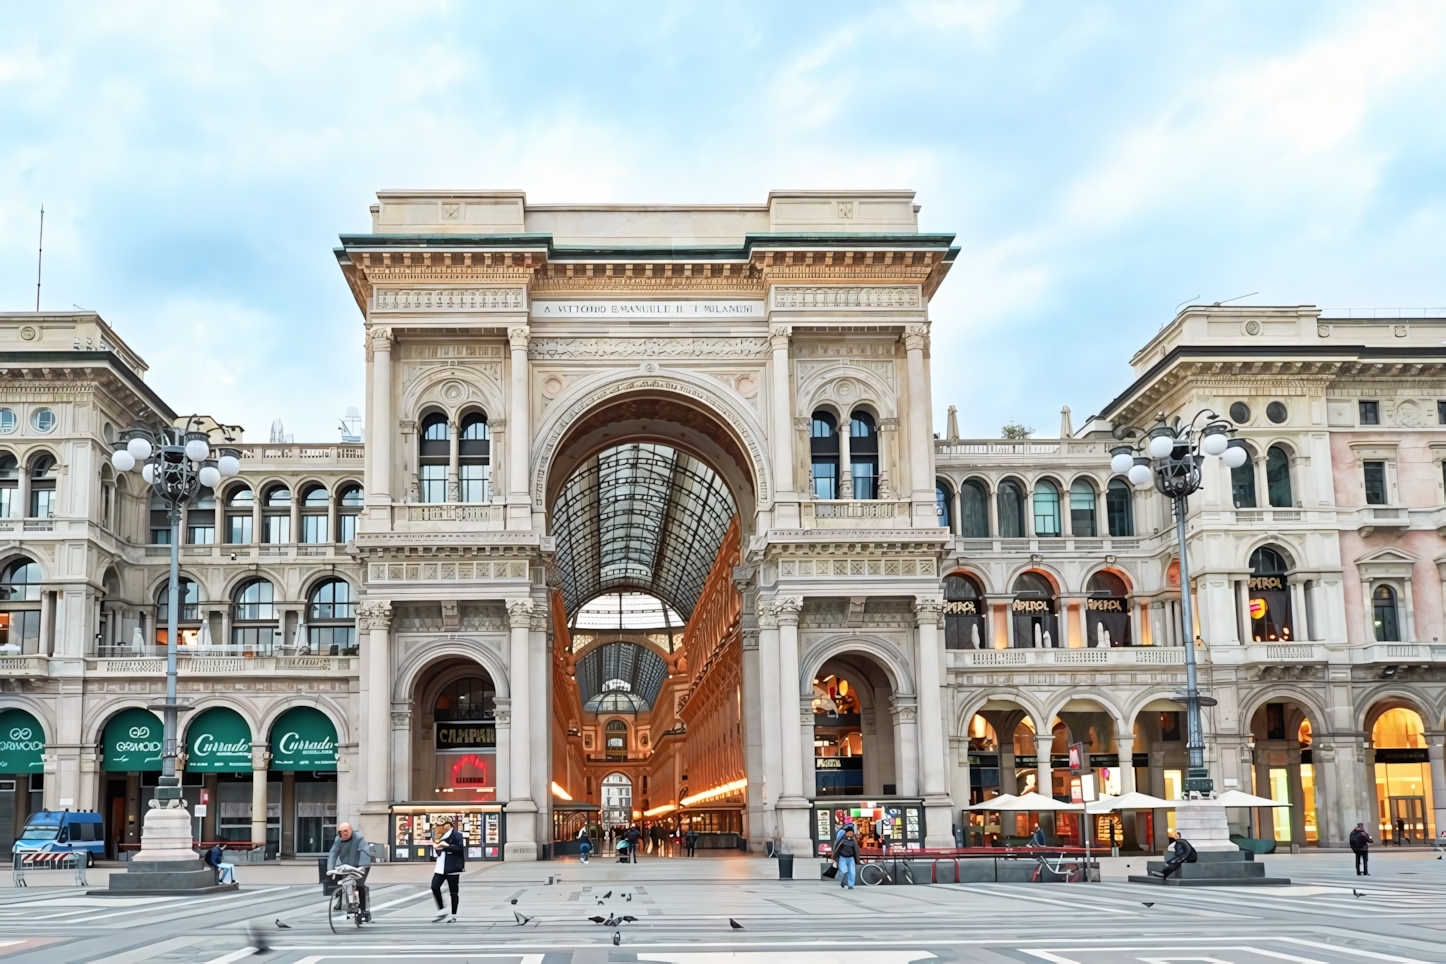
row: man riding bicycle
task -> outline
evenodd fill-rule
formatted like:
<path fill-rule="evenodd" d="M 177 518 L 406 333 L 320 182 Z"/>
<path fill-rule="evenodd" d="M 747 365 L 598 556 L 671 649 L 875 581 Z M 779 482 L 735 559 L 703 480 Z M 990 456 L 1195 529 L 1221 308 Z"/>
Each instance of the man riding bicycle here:
<path fill-rule="evenodd" d="M 337 826 L 337 834 L 328 856 L 327 870 L 329 874 L 336 870 L 338 866 L 353 866 L 359 868 L 363 874 L 357 885 L 359 906 L 364 921 L 371 922 L 371 915 L 368 909 L 369 903 L 369 889 L 366 884 L 366 879 L 369 874 L 371 859 L 367 843 L 362 835 L 354 831 L 350 823 L 343 823 Z"/>

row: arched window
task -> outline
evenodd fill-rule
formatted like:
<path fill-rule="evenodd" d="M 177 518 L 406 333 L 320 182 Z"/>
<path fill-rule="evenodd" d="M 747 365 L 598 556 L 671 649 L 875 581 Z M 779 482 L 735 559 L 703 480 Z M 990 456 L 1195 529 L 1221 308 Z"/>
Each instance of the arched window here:
<path fill-rule="evenodd" d="M 1013 587 L 1014 599 L 1012 605 L 1014 636 L 1014 646 L 1018 648 L 1060 648 L 1065 644 L 1059 637 L 1054 589 L 1049 580 L 1039 573 L 1027 571 L 1018 576 Z"/>
<path fill-rule="evenodd" d="M 39 652 L 40 636 L 40 607 L 42 574 L 39 566 L 29 559 L 22 557 L 9 564 L 0 575 L 0 654 L 7 655 L 35 654 Z"/>
<path fill-rule="evenodd" d="M 874 418 L 866 412 L 857 411 L 852 414 L 850 425 L 850 466 L 854 499 L 871 500 L 878 498 L 878 485 L 879 465 L 878 440 Z"/>
<path fill-rule="evenodd" d="M 351 583 L 341 579 L 331 579 L 314 586 L 309 596 L 306 616 L 309 653 L 320 655 L 350 655 L 356 651 L 355 598 Z"/>
<path fill-rule="evenodd" d="M 321 544 L 329 541 L 329 501 L 327 489 L 318 483 L 307 487 L 302 494 L 301 525 L 301 542 L 308 544 Z"/>
<path fill-rule="evenodd" d="M 495 689 L 490 679 L 478 676 L 469 676 L 449 683 L 439 693 L 434 704 L 433 717 L 438 722 L 491 720 L 495 718 Z"/>
<path fill-rule="evenodd" d="M 952 510 L 953 498 L 948 484 L 942 480 L 936 480 L 936 513 L 939 519 L 939 525 L 953 532 L 953 514 Z"/>
<path fill-rule="evenodd" d="M 1245 447 L 1248 457 L 1242 465 L 1231 469 L 1232 498 L 1235 508 L 1253 508 L 1257 506 L 1255 476 L 1254 451 L 1247 443 Z"/>
<path fill-rule="evenodd" d="M 839 458 L 840 450 L 836 419 L 827 411 L 817 411 L 812 415 L 810 445 L 812 491 L 816 499 L 839 499 Z"/>
<path fill-rule="evenodd" d="M 626 760 L 628 752 L 628 728 L 625 722 L 616 719 L 608 721 L 605 727 L 605 752 L 609 760 Z"/>
<path fill-rule="evenodd" d="M 632 783 L 628 777 L 620 773 L 613 773 L 604 778 L 601 785 L 601 818 L 605 827 L 624 828 L 632 823 Z"/>
<path fill-rule="evenodd" d="M 1266 477 L 1269 506 L 1290 508 L 1294 505 L 1291 488 L 1289 460 L 1287 453 L 1279 446 L 1272 446 L 1267 450 L 1266 465 Z"/>
<path fill-rule="evenodd" d="M 363 488 L 354 484 L 342 488 L 338 497 L 337 526 L 337 542 L 343 545 L 356 539 L 357 519 L 364 503 Z"/>
<path fill-rule="evenodd" d="M 946 649 L 980 649 L 988 647 L 987 626 L 987 609 L 983 592 L 979 584 L 972 576 L 957 574 L 944 578 L 944 616 Z"/>
<path fill-rule="evenodd" d="M 0 454 L 0 518 L 12 518 L 19 514 L 18 498 L 19 476 L 18 460 L 12 453 Z"/>
<path fill-rule="evenodd" d="M 1109 533 L 1110 537 L 1129 537 L 1134 535 L 1133 526 L 1132 493 L 1129 484 L 1123 479 L 1115 478 L 1110 481 L 1106 494 L 1106 504 Z"/>
<path fill-rule="evenodd" d="M 1287 563 L 1281 553 L 1269 547 L 1260 547 L 1250 557 L 1251 575 L 1248 582 L 1249 610 L 1252 637 L 1256 642 L 1289 641 L 1294 638 L 1289 587 L 1287 580 Z"/>
<path fill-rule="evenodd" d="M 291 491 L 284 485 L 275 485 L 266 490 L 263 512 L 263 544 L 286 544 L 291 542 Z"/>
<path fill-rule="evenodd" d="M 231 645 L 239 652 L 250 655 L 263 656 L 273 655 L 278 629 L 276 611 L 274 605 L 274 589 L 272 583 L 264 579 L 252 579 L 238 588 L 233 597 L 232 616 L 233 620 Z"/>
<path fill-rule="evenodd" d="M 1087 647 L 1102 648 L 1128 646 L 1132 644 L 1130 605 L 1126 583 L 1116 573 L 1101 571 L 1091 576 L 1087 586 L 1086 611 Z"/>
<path fill-rule="evenodd" d="M 1091 537 L 1098 535 L 1096 519 L 1096 494 L 1093 485 L 1085 479 L 1078 479 L 1070 486 L 1070 503 L 1071 535 Z"/>
<path fill-rule="evenodd" d="M 177 619 L 177 646 L 195 647 L 202 642 L 200 636 L 202 617 L 199 609 L 200 593 L 198 583 L 183 575 L 178 581 L 179 609 Z M 169 583 L 164 581 L 156 592 L 155 640 L 158 646 L 166 646 L 169 617 Z"/>
<path fill-rule="evenodd" d="M 462 422 L 459 443 L 459 501 L 470 503 L 483 503 L 491 501 L 490 484 L 490 429 L 484 414 L 474 413 L 465 417 Z"/>
<path fill-rule="evenodd" d="M 217 501 L 213 490 L 202 486 L 187 510 L 187 532 L 186 543 L 194 545 L 212 545 L 215 541 L 216 509 Z"/>
<path fill-rule="evenodd" d="M 1396 594 L 1391 586 L 1383 584 L 1377 586 L 1372 593 L 1373 620 L 1376 641 L 1401 641 Z"/>
<path fill-rule="evenodd" d="M 30 468 L 30 518 L 53 518 L 56 507 L 56 481 L 58 473 L 56 459 L 47 453 L 38 454 L 32 461 Z"/>
<path fill-rule="evenodd" d="M 997 507 L 999 518 L 998 527 L 1000 538 L 1025 538 L 1024 510 L 1025 504 L 1023 490 L 1019 483 L 1011 479 L 1006 479 L 1000 483 L 997 492 Z"/>
<path fill-rule="evenodd" d="M 1034 534 L 1039 537 L 1057 537 L 1061 535 L 1061 512 L 1059 488 L 1051 481 L 1046 479 L 1036 482 L 1033 498 L 1034 518 Z"/>
<path fill-rule="evenodd" d="M 238 486 L 231 489 L 226 497 L 226 524 L 225 535 L 227 544 L 248 545 L 253 542 L 253 524 L 254 494 L 250 487 Z"/>
<path fill-rule="evenodd" d="M 450 458 L 450 446 L 447 417 L 440 413 L 431 413 L 423 419 L 420 428 L 419 471 L 420 500 L 426 503 L 446 503 L 447 474 Z"/>
<path fill-rule="evenodd" d="M 989 538 L 990 530 L 987 491 L 983 483 L 976 479 L 969 479 L 960 485 L 960 517 L 958 531 L 961 536 L 967 538 Z"/>

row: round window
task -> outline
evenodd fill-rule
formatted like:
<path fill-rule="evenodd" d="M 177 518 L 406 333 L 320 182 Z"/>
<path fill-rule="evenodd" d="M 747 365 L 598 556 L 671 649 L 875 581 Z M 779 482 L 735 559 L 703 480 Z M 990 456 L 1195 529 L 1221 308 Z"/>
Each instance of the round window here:
<path fill-rule="evenodd" d="M 55 428 L 57 421 L 55 413 L 50 408 L 41 408 L 34 411 L 31 416 L 32 427 L 38 432 L 47 433 Z"/>
<path fill-rule="evenodd" d="M 1274 401 L 1268 404 L 1266 411 L 1267 417 L 1272 423 L 1279 424 L 1285 422 L 1288 416 L 1288 410 L 1282 402 Z"/>
<path fill-rule="evenodd" d="M 1243 402 L 1238 401 L 1230 405 L 1229 412 L 1230 419 L 1237 424 L 1243 424 L 1248 422 L 1251 417 L 1251 411 L 1248 405 Z"/>
<path fill-rule="evenodd" d="M 9 434 L 14 432 L 18 424 L 18 420 L 15 412 L 8 408 L 0 408 L 0 434 Z"/>

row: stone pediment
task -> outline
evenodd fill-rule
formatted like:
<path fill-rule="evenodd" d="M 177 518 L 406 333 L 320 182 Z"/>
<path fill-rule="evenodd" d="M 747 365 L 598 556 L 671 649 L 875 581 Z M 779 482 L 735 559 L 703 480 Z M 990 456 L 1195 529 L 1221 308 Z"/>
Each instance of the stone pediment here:
<path fill-rule="evenodd" d="M 1393 547 L 1386 547 L 1355 559 L 1355 564 L 1359 572 L 1364 576 L 1375 578 L 1410 578 L 1416 562 L 1415 558 Z"/>

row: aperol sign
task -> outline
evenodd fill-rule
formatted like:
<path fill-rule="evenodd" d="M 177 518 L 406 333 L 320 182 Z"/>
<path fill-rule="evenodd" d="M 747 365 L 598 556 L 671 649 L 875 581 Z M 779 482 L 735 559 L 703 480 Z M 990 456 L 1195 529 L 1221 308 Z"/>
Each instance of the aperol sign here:
<path fill-rule="evenodd" d="M 1249 600 L 1249 609 L 1250 615 L 1253 620 L 1258 620 L 1264 618 L 1268 609 L 1266 601 L 1261 598 L 1253 598 Z"/>

